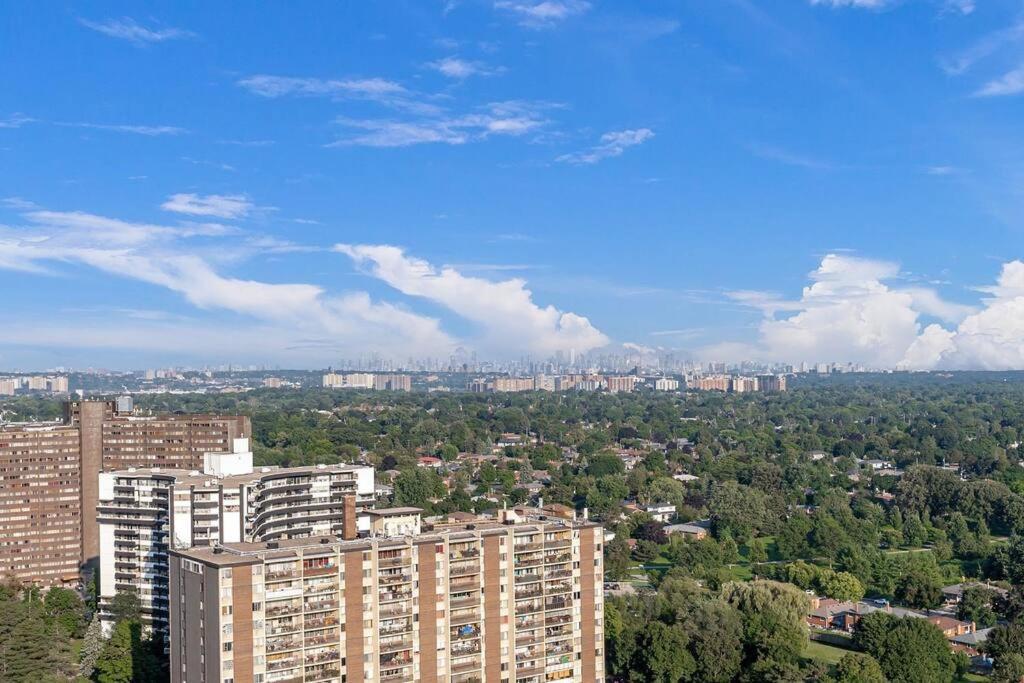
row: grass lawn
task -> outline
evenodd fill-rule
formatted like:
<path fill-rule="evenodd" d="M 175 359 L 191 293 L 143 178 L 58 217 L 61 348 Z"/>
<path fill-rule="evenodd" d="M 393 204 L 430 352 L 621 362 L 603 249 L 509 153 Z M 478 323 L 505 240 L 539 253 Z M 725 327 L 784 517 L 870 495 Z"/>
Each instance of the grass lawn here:
<path fill-rule="evenodd" d="M 813 659 L 826 662 L 830 664 L 835 664 L 845 655 L 852 651 L 825 642 L 810 640 L 804 651 L 804 657 L 807 659 Z"/>

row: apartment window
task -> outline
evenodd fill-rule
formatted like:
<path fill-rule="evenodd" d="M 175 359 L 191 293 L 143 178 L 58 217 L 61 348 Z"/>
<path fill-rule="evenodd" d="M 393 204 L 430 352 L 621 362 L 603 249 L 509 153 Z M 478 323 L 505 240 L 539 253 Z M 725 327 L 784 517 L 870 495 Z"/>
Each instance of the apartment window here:
<path fill-rule="evenodd" d="M 262 603 L 260 602 L 253 602 L 252 605 L 252 610 L 253 612 L 257 612 L 261 610 L 262 608 Z"/>
<path fill-rule="evenodd" d="M 226 568 L 221 570 L 221 577 L 227 579 L 232 577 L 232 569 L 230 568 Z"/>
<path fill-rule="evenodd" d="M 221 607 L 221 612 L 223 616 L 231 615 L 232 613 L 232 606 L 228 605 L 226 605 Z"/>
<path fill-rule="evenodd" d="M 228 652 L 232 651 L 233 647 L 233 643 L 229 641 L 224 643 L 223 644 L 223 650 L 224 652 Z"/>
<path fill-rule="evenodd" d="M 255 576 L 261 576 L 263 573 L 263 569 L 262 565 L 254 565 L 252 568 L 252 575 Z"/>

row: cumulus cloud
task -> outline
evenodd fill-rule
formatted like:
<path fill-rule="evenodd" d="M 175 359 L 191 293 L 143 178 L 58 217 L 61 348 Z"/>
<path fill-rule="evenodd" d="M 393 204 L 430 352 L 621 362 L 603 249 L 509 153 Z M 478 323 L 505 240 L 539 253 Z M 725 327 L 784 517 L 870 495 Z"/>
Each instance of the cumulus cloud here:
<path fill-rule="evenodd" d="M 218 195 L 214 194 L 203 196 L 192 193 L 180 193 L 172 195 L 161 206 L 163 210 L 191 215 L 208 216 L 230 219 L 245 217 L 253 208 L 252 202 L 244 195 Z"/>
<path fill-rule="evenodd" d="M 1016 261 L 1005 264 L 996 285 L 980 288 L 988 295 L 977 307 L 947 301 L 931 288 L 903 285 L 898 263 L 829 253 L 810 275 L 812 283 L 804 288 L 799 299 L 790 302 L 773 293 L 742 291 L 728 293 L 731 299 L 764 312 L 757 344 L 732 347 L 731 352 L 768 359 L 795 362 L 852 361 L 876 368 L 937 369 L 1024 369 L 1024 262 Z M 929 318 L 941 321 L 928 323 Z"/>
<path fill-rule="evenodd" d="M 454 347 L 454 340 L 441 329 L 439 320 L 411 312 L 393 304 L 373 301 L 366 292 L 328 293 L 322 286 L 306 283 L 274 283 L 223 274 L 216 265 L 216 249 L 206 252 L 193 246 L 188 239 L 198 234 L 217 234 L 224 225 L 186 223 L 171 226 L 127 221 L 83 212 L 65 212 L 37 209 L 23 213 L 26 226 L 0 228 L 0 268 L 43 274 L 59 274 L 62 264 L 85 265 L 109 275 L 161 287 L 178 294 L 198 310 L 225 311 L 243 316 L 275 330 L 275 338 L 293 340 L 311 339 L 328 340 L 332 354 L 342 347 L 350 351 L 374 347 L 383 355 L 401 359 L 411 353 L 444 355 Z M 258 239 L 247 245 L 253 252 L 260 249 Z M 233 242 L 236 252 L 247 243 Z M 278 253 L 282 245 L 274 243 L 270 249 Z M 113 320 L 108 322 L 111 330 L 119 326 Z M 74 343 L 75 335 L 68 337 L 69 346 Z M 332 357 L 321 357 L 321 362 L 329 362 Z M 238 336 L 238 343 L 244 345 L 245 339 Z M 203 351 L 195 347 L 183 351 Z"/>
<path fill-rule="evenodd" d="M 429 300 L 441 305 L 480 327 L 485 347 L 507 353 L 529 352 L 546 356 L 561 350 L 587 351 L 607 344 L 608 338 L 593 326 L 587 318 L 571 312 L 563 312 L 553 306 L 539 307 L 523 280 L 517 278 L 499 281 L 467 276 L 448 266 L 437 269 L 426 261 L 407 255 L 401 248 L 385 245 L 359 245 L 337 244 L 335 250 L 348 256 L 358 265 L 367 267 L 369 273 L 404 294 Z"/>
<path fill-rule="evenodd" d="M 503 69 L 490 67 L 482 62 L 465 60 L 455 56 L 451 56 L 426 63 L 425 66 L 449 78 L 457 80 L 464 80 L 473 76 L 492 76 L 502 73 Z"/>
<path fill-rule="evenodd" d="M 96 22 L 84 19 L 78 21 L 84 26 L 107 36 L 128 41 L 138 46 L 163 42 L 170 40 L 194 37 L 192 32 L 172 27 L 164 28 L 149 28 L 128 17 L 118 19 L 112 19 L 101 22 Z"/>
<path fill-rule="evenodd" d="M 590 9 L 590 3 L 583 0 L 546 0 L 539 2 L 524 0 L 497 0 L 494 4 L 495 8 L 509 13 L 517 17 L 521 25 L 532 28 L 545 28 L 550 27 L 571 17 L 582 14 Z"/>
<path fill-rule="evenodd" d="M 929 325 L 914 345 L 908 351 L 903 363 L 906 367 L 929 369 L 933 368 L 962 369 L 977 368 L 993 370 L 1024 368 L 1024 262 L 1017 260 L 1004 264 L 996 285 L 982 288 L 989 296 L 984 299 L 982 309 L 964 318 L 954 330 L 948 330 L 938 325 Z"/>
<path fill-rule="evenodd" d="M 654 133 L 650 129 L 642 128 L 607 132 L 601 136 L 599 144 L 583 151 L 566 154 L 557 157 L 556 161 L 573 164 L 594 164 L 604 159 L 622 155 L 628 148 L 640 145 L 654 137 Z"/>

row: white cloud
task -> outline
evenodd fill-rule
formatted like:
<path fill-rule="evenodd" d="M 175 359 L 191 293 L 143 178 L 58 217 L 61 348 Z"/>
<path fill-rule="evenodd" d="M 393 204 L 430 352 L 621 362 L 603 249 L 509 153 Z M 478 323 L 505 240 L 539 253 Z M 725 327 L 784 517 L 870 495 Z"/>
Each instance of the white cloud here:
<path fill-rule="evenodd" d="M 825 5 L 837 8 L 847 7 L 869 9 L 881 9 L 891 4 L 893 0 L 810 0 L 812 5 Z"/>
<path fill-rule="evenodd" d="M 1024 369 L 1024 262 L 1017 260 L 1004 264 L 995 286 L 981 288 L 990 295 L 984 300 L 982 309 L 965 317 L 955 329 L 947 330 L 938 325 L 930 325 L 908 351 L 903 363 L 906 367 L 929 369 L 935 368 L 958 369 L 978 368 L 991 370 Z"/>
<path fill-rule="evenodd" d="M 546 0 L 539 2 L 527 0 L 496 0 L 494 7 L 517 16 L 522 25 L 533 28 L 540 28 L 549 27 L 574 16 L 581 15 L 590 9 L 591 4 L 583 0 Z"/>
<path fill-rule="evenodd" d="M 940 60 L 940 65 L 945 72 L 952 76 L 960 75 L 970 70 L 979 62 L 998 52 L 1008 45 L 1024 39 L 1024 22 L 1019 21 L 1011 26 L 988 33 L 975 43 L 955 56 Z"/>
<path fill-rule="evenodd" d="M 170 135 L 178 135 L 188 133 L 186 129 L 177 126 L 159 125 L 110 124 L 80 123 L 76 123 L 58 122 L 56 125 L 134 134 L 152 137 Z"/>
<path fill-rule="evenodd" d="M 19 128 L 25 124 L 34 122 L 36 120 L 32 118 L 19 113 L 14 113 L 0 120 L 0 129 L 4 129 Z"/>
<path fill-rule="evenodd" d="M 268 98 L 277 98 L 289 96 L 324 97 L 370 101 L 396 109 L 427 115 L 439 112 L 439 108 L 422 96 L 412 92 L 399 83 L 382 78 L 360 78 L 326 79 L 311 77 L 287 77 L 267 75 L 253 75 L 238 81 L 238 85 L 257 95 Z"/>
<path fill-rule="evenodd" d="M 81 212 L 61 212 L 38 209 L 23 213 L 28 227 L 0 229 L 0 268 L 43 274 L 58 274 L 61 263 L 85 265 L 115 277 L 125 278 L 174 291 L 199 310 L 226 311 L 248 317 L 274 330 L 273 338 L 297 341 L 312 339 L 321 340 L 322 354 L 344 348 L 354 352 L 371 346 L 387 357 L 406 358 L 409 354 L 444 355 L 454 347 L 453 339 L 442 330 L 437 319 L 407 311 L 393 304 L 374 302 L 365 291 L 331 295 L 318 285 L 305 283 L 273 283 L 221 274 L 211 260 L 219 254 L 211 248 L 208 256 L 190 245 L 188 238 L 198 234 L 222 235 L 234 229 L 216 224 L 185 223 L 174 226 L 137 223 Z M 297 248 L 288 242 L 257 237 L 247 241 L 232 241 L 233 249 L 279 253 Z M 187 349 L 202 353 L 195 340 Z M 236 335 L 236 343 L 246 346 L 247 340 Z M 321 362 L 329 362 L 333 357 L 321 356 Z M 110 328 L 115 330 L 118 321 L 111 321 Z M 0 334 L 0 343 L 10 335 Z"/>
<path fill-rule="evenodd" d="M 404 294 L 433 301 L 480 326 L 485 348 L 507 354 L 526 352 L 546 356 L 560 350 L 587 351 L 607 344 L 608 338 L 593 326 L 587 318 L 573 313 L 560 311 L 553 306 L 542 307 L 536 304 L 524 281 L 519 278 L 499 281 L 467 276 L 450 267 L 435 269 L 429 262 L 407 255 L 401 248 L 385 245 L 356 245 L 338 244 L 335 250 L 348 256 L 358 265 L 369 267 L 369 273 Z"/>
<path fill-rule="evenodd" d="M 642 144 L 655 136 L 654 132 L 646 128 L 607 132 L 601 136 L 600 143 L 586 150 L 562 155 L 557 157 L 556 161 L 574 164 L 593 164 L 607 158 L 620 156 L 628 148 Z"/>
<path fill-rule="evenodd" d="M 492 76 L 504 72 L 503 68 L 493 68 L 481 62 L 465 60 L 454 56 L 450 56 L 424 64 L 424 66 L 452 79 L 461 80 L 474 76 Z"/>
<path fill-rule="evenodd" d="M 940 369 L 1024 369 L 1024 262 L 1014 261 L 1005 264 L 996 285 L 979 289 L 988 295 L 979 307 L 945 301 L 933 290 L 921 287 L 901 287 L 898 283 L 903 277 L 896 263 L 829 253 L 810 275 L 812 282 L 797 301 L 785 302 L 778 295 L 752 292 L 729 293 L 732 299 L 761 310 L 765 316 L 759 327 L 760 337 L 756 345 L 721 346 L 706 350 L 705 354 L 718 354 L 727 351 L 765 359 L 798 362 L 852 361 L 876 368 Z M 943 321 L 925 326 L 925 316 Z M 951 330 L 941 323 L 956 325 Z"/>
<path fill-rule="evenodd" d="M 95 31 L 111 37 L 126 40 L 136 45 L 142 45 L 162 42 L 174 39 L 190 38 L 196 35 L 189 31 L 172 27 L 164 28 L 147 28 L 128 16 L 120 19 L 112 19 L 101 22 L 95 22 L 84 19 L 78 19 L 81 24 Z"/>
<path fill-rule="evenodd" d="M 992 80 L 984 85 L 973 94 L 977 97 L 987 97 L 1017 95 L 1024 92 L 1024 66 L 1021 66 L 1008 72 L 1000 77 Z"/>
<path fill-rule="evenodd" d="M 214 194 L 203 196 L 192 193 L 180 193 L 172 195 L 160 206 L 164 210 L 191 215 L 208 216 L 230 219 L 245 217 L 255 207 L 245 195 L 218 195 Z"/>
<path fill-rule="evenodd" d="M 973 13 L 976 9 L 976 4 L 974 0 L 946 0 L 942 9 L 946 12 L 958 13 L 965 16 Z"/>
<path fill-rule="evenodd" d="M 450 115 L 405 121 L 390 119 L 358 119 L 340 118 L 335 121 L 340 125 L 363 132 L 341 138 L 327 146 L 405 147 L 419 144 L 438 143 L 457 145 L 483 140 L 493 136 L 505 136 L 516 137 L 540 129 L 548 123 L 542 111 L 555 105 L 541 102 L 508 101 L 491 103 L 471 113 L 462 115 Z"/>

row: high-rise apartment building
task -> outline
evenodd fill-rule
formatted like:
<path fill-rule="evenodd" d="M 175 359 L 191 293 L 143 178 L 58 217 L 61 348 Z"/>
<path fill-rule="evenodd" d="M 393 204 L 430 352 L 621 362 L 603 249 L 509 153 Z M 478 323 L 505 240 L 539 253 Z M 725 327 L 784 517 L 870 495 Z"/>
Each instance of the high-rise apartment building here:
<path fill-rule="evenodd" d="M 654 387 L 656 391 L 677 391 L 679 388 L 679 381 L 675 379 L 662 377 L 655 380 Z"/>
<path fill-rule="evenodd" d="M 466 523 L 445 525 L 406 537 L 342 541 L 329 537 L 255 544 L 243 543 L 171 552 L 171 678 L 173 682 L 201 683 L 324 681 L 352 683 L 472 682 L 539 683 L 551 681 L 604 682 L 601 526 L 585 521 L 542 516 L 539 511 L 516 510 Z"/>
<path fill-rule="evenodd" d="M 61 424 L 23 424 L 0 426 L 0 580 L 11 579 L 48 584 L 77 583 L 82 557 L 82 470 L 79 429 Z"/>
<path fill-rule="evenodd" d="M 253 468 L 253 454 L 248 449 L 248 439 L 236 439 L 232 453 L 206 453 L 203 471 L 139 468 L 101 473 L 98 511 L 100 559 L 99 601 L 101 618 L 110 620 L 109 604 L 118 592 L 133 588 L 139 595 L 144 623 L 162 631 L 168 625 L 168 550 L 180 549 L 224 543 L 267 541 L 331 534 L 351 540 L 358 536 L 357 510 L 374 504 L 374 468 L 367 466 L 340 465 L 288 468 Z M 369 531 L 370 519 L 364 517 L 364 531 Z"/>
<path fill-rule="evenodd" d="M 786 391 L 787 385 L 786 375 L 758 375 L 758 380 L 761 391 L 769 393 L 774 392 L 782 392 Z"/>
<path fill-rule="evenodd" d="M 45 424 L 0 424 L 0 577 L 45 585 L 78 582 L 78 571 L 70 568 L 93 563 L 98 559 L 99 543 L 96 509 L 100 471 L 140 466 L 151 466 L 201 469 L 205 452 L 229 451 L 234 439 L 252 435 L 249 419 L 243 416 L 175 415 L 143 416 L 118 410 L 118 402 L 76 400 L 65 404 L 65 421 Z"/>
<path fill-rule="evenodd" d="M 608 376 L 605 381 L 607 390 L 611 393 L 628 392 L 634 391 L 636 386 L 639 382 L 639 378 L 635 376 Z"/>

